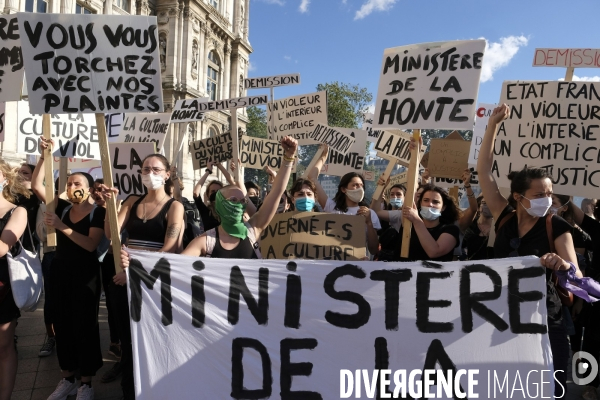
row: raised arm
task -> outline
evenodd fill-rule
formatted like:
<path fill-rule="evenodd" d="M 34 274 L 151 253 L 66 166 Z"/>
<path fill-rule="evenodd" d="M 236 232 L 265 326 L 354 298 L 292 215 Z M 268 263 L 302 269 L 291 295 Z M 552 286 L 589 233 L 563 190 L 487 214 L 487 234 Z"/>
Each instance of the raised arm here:
<path fill-rule="evenodd" d="M 279 172 L 273 183 L 271 192 L 266 196 L 260 209 L 248 222 L 255 228 L 257 237 L 259 236 L 263 229 L 265 229 L 271 221 L 275 214 L 281 197 L 285 190 L 290 177 L 296 151 L 299 143 L 289 135 L 281 139 L 281 144 L 284 150 L 283 158 Z"/>
<path fill-rule="evenodd" d="M 314 183 L 316 187 L 316 193 L 318 201 L 322 208 L 325 208 L 328 198 L 326 193 L 320 184 L 318 180 L 318 176 L 321 170 L 327 159 L 329 149 L 327 145 L 322 144 L 319 148 L 324 150 L 317 162 L 314 166 L 308 173 L 308 179 Z"/>
<path fill-rule="evenodd" d="M 464 233 L 471 225 L 476 215 L 478 207 L 476 199 L 470 183 L 471 177 L 471 173 L 469 169 L 465 169 L 465 170 L 461 178 L 464 186 L 469 204 L 469 206 L 463 213 L 459 221 L 459 227 L 460 231 Z"/>
<path fill-rule="evenodd" d="M 383 210 L 381 206 L 383 199 L 383 194 L 386 188 L 390 181 L 389 177 L 386 182 L 381 176 L 377 182 L 377 186 L 383 186 L 384 190 L 378 198 L 373 197 L 371 202 L 370 207 L 377 215 L 381 219 L 385 221 L 390 221 L 389 214 L 389 210 Z"/>
<path fill-rule="evenodd" d="M 47 142 L 44 138 L 40 138 L 39 146 L 42 150 L 42 155 L 39 159 L 37 164 L 32 174 L 31 187 L 34 193 L 38 198 L 38 199 L 44 203 L 46 203 L 46 196 L 44 184 L 44 159 L 43 152 L 47 147 L 52 146 L 52 142 Z"/>
<path fill-rule="evenodd" d="M 509 117 L 510 113 L 509 107 L 505 104 L 495 108 L 489 119 L 487 128 L 484 135 L 480 148 L 477 167 L 479 182 L 486 202 L 496 221 L 508 203 L 506 199 L 501 194 L 492 172 L 494 146 L 496 138 L 496 132 L 500 123 Z"/>
<path fill-rule="evenodd" d="M 198 182 L 194 188 L 193 193 L 193 197 L 196 198 L 200 196 L 201 190 L 201 189 L 209 175 L 211 175 L 213 171 L 212 166 L 212 165 L 216 164 L 211 161 L 209 161 L 209 162 L 204 174 L 203 174 Z"/>
<path fill-rule="evenodd" d="M 226 180 L 229 184 L 230 185 L 236 185 L 236 183 L 234 179 L 227 169 L 223 167 L 224 166 L 220 163 L 213 163 L 221 172 Z M 245 192 L 245 186 L 242 190 Z"/>

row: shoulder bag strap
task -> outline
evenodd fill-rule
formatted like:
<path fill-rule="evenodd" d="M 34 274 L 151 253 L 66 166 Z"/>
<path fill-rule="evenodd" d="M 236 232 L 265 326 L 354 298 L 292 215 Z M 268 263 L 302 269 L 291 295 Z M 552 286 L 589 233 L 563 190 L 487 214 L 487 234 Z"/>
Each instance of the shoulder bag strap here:
<path fill-rule="evenodd" d="M 260 250 L 260 246 L 258 240 L 257 240 L 255 235 L 254 228 L 247 222 L 244 223 L 248 230 L 248 237 L 249 241 L 252 246 L 257 257 L 257 259 L 262 259 L 262 256 Z"/>
<path fill-rule="evenodd" d="M 498 224 L 498 225 L 495 231 L 497 233 L 505 223 L 513 217 L 515 216 L 516 212 L 516 210 L 513 210 L 502 218 Z"/>

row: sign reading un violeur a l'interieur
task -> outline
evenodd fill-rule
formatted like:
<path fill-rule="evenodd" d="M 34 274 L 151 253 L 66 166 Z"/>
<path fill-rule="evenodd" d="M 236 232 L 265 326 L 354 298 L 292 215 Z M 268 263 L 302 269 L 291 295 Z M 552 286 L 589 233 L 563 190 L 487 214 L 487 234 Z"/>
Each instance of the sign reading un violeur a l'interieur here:
<path fill-rule="evenodd" d="M 445 129 L 472 129 L 474 117 L 485 45 L 485 40 L 469 40 L 445 42 L 425 43 L 386 49 L 384 53 L 376 103 L 374 127 L 386 128 Z"/>
<path fill-rule="evenodd" d="M 503 85 L 500 104 L 505 103 L 510 106 L 511 116 L 499 126 L 496 138 L 492 171 L 500 187 L 510 187 L 506 177 L 509 172 L 521 169 L 525 166 L 545 168 L 552 176 L 554 193 L 568 195 L 576 193 L 580 196 L 596 198 L 600 187 L 600 148 L 598 142 L 600 135 L 600 83 L 586 82 L 531 81 L 506 81 Z"/>
<path fill-rule="evenodd" d="M 211 111 L 220 111 L 245 107 L 262 105 L 266 104 L 268 100 L 266 95 L 264 96 L 253 96 L 236 98 L 213 101 L 207 101 L 209 98 L 183 99 L 177 101 L 171 115 L 171 123 L 180 122 L 192 122 L 204 120 L 204 113 Z"/>
<path fill-rule="evenodd" d="M 19 13 L 18 17 L 31 112 L 43 114 L 126 112 L 157 112 L 163 110 L 156 17 L 142 16 Z"/>
<path fill-rule="evenodd" d="M 315 129 L 319 124 L 323 125 L 327 125 L 327 91 L 315 92 L 317 93 L 306 94 L 275 100 L 274 102 L 267 105 L 267 126 L 269 138 L 278 140 L 285 136 L 289 135 L 298 140 L 299 144 L 303 145 L 310 144 L 317 144 L 318 142 L 308 137 Z"/>

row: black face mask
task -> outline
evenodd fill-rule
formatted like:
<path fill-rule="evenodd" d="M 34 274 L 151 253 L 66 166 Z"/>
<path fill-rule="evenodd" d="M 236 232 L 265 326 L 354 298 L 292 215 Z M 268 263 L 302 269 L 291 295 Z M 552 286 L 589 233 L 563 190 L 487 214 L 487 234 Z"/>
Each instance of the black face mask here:
<path fill-rule="evenodd" d="M 217 192 L 213 192 L 209 197 L 210 202 L 213 203 L 216 201 L 216 196 Z"/>
<path fill-rule="evenodd" d="M 254 197 L 249 197 L 249 200 L 256 206 L 258 205 L 259 201 L 259 200 L 258 196 L 252 196 Z"/>

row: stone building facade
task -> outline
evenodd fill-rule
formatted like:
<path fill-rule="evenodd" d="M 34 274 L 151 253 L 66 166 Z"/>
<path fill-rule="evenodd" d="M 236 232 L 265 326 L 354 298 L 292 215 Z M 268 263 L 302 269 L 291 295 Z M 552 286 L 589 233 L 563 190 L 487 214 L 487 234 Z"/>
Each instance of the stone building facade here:
<path fill-rule="evenodd" d="M 249 25 L 249 0 L 83 0 L 0 0 L 0 11 L 6 14 L 22 12 L 141 15 L 157 15 L 164 108 L 164 112 L 171 112 L 176 100 L 203 97 L 222 99 L 244 96 L 243 79 L 248 76 L 249 59 L 252 49 L 248 39 Z M 171 133 L 165 147 L 166 156 L 173 162 L 177 162 L 185 186 L 184 195 L 190 199 L 193 186 L 202 172 L 193 170 L 188 143 L 228 131 L 231 123 L 230 111 L 207 113 L 204 121 L 189 124 L 179 123 L 171 125 Z M 5 142 L 0 144 L 0 157 L 12 163 L 24 162 L 24 158 L 16 153 L 16 140 L 17 124 L 16 118 L 7 120 Z M 244 131 L 248 120 L 244 110 L 238 109 L 238 126 Z M 6 103 L 6 116 L 16 115 L 16 103 Z M 183 143 L 183 152 L 178 152 L 177 143 Z M 222 179 L 218 174 L 215 178 Z"/>

